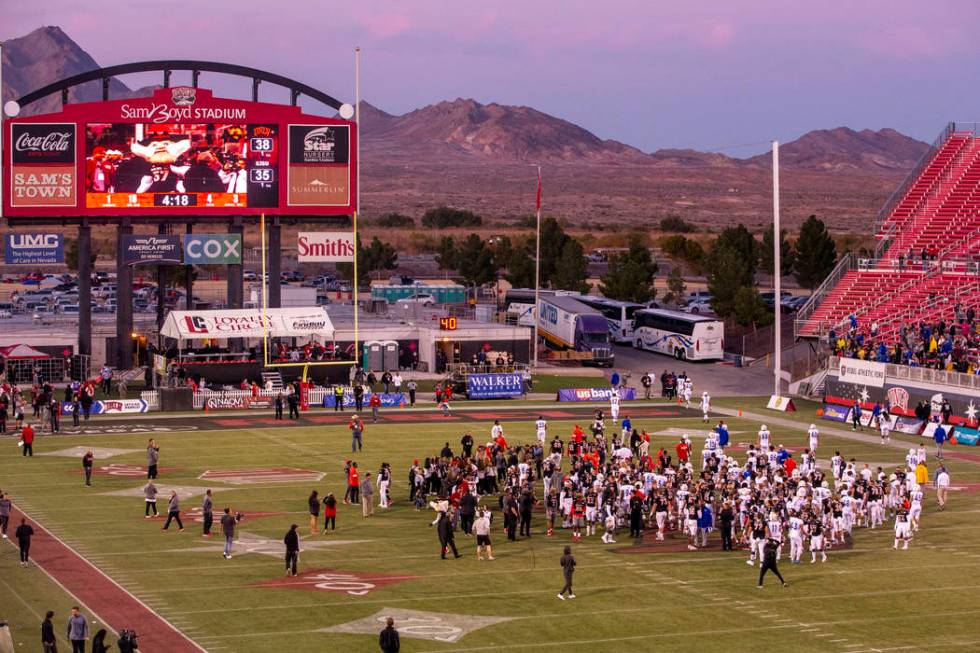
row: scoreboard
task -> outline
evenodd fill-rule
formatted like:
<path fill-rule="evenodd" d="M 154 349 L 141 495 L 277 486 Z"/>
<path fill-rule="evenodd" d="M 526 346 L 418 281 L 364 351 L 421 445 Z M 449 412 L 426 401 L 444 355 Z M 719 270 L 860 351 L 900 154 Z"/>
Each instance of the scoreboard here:
<path fill-rule="evenodd" d="M 65 105 L 61 113 L 12 119 L 4 123 L 4 213 L 14 223 L 29 223 L 32 218 L 85 216 L 198 215 L 233 216 L 268 214 L 307 216 L 352 214 L 356 195 L 356 124 L 346 120 L 304 114 L 299 107 L 215 98 L 209 90 L 187 87 L 157 89 L 152 97 Z"/>

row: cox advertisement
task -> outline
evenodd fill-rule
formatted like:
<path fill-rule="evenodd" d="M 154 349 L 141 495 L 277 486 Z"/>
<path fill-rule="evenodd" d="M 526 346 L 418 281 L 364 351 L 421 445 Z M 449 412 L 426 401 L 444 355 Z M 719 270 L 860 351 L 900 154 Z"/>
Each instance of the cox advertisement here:
<path fill-rule="evenodd" d="M 184 264 L 189 265 L 226 265 L 241 264 L 242 238 L 237 234 L 188 234 L 183 236 Z"/>
<path fill-rule="evenodd" d="M 608 387 L 606 388 L 563 388 L 558 390 L 557 400 L 563 402 L 574 402 L 609 401 L 612 393 L 617 391 L 617 389 Z M 632 387 L 618 388 L 618 392 L 621 400 L 628 401 L 636 399 L 636 389 Z"/>
<path fill-rule="evenodd" d="M 498 374 L 471 374 L 466 377 L 466 391 L 468 399 L 489 399 L 518 397 L 522 395 L 524 390 L 522 374 L 517 373 L 502 373 Z"/>
<path fill-rule="evenodd" d="M 382 407 L 397 407 L 407 404 L 407 399 L 405 393 L 379 393 Z M 355 402 L 353 392 L 349 389 L 345 391 L 343 402 L 343 407 L 351 407 L 355 406 Z M 329 393 L 324 396 L 322 406 L 326 408 L 334 408 L 336 403 L 334 394 Z M 369 404 L 372 393 L 366 392 L 363 396 L 363 404 L 366 408 Z"/>
<path fill-rule="evenodd" d="M 63 234 L 45 233 L 6 233 L 4 240 L 5 263 L 28 265 L 64 263 L 64 239 Z"/>

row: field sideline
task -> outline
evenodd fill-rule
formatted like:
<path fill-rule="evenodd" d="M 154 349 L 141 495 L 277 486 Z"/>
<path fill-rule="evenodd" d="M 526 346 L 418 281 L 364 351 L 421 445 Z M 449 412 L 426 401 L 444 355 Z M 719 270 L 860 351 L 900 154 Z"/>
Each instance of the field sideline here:
<path fill-rule="evenodd" d="M 975 650 L 979 555 L 976 492 L 954 491 L 948 510 L 939 514 L 929 487 L 921 529 L 908 552 L 891 550 L 892 530 L 857 530 L 853 548 L 832 551 L 827 565 L 781 566 L 791 587 L 755 589 L 757 571 L 745 565 L 742 552 L 660 552 L 652 537 L 638 547 L 621 531 L 616 545 L 603 546 L 597 535 L 573 546 L 579 561 L 574 602 L 554 599 L 562 579 L 556 560 L 571 537 L 563 530 L 546 539 L 543 513 L 535 513 L 533 538 L 508 544 L 497 519 L 494 526 L 495 562 L 476 562 L 472 540 L 457 534 L 463 559 L 440 561 L 431 512 L 417 513 L 408 503 L 407 470 L 413 459 L 437 454 L 447 440 L 455 451 L 463 431 L 469 429 L 480 443 L 487 439 L 491 420 L 445 422 L 432 413 L 432 420 L 367 425 L 364 451 L 354 457 L 362 470 L 375 473 L 383 461 L 392 464 L 394 507 L 364 520 L 357 506 L 340 506 L 336 532 L 308 537 L 306 499 L 311 489 L 343 495 L 343 463 L 351 454 L 347 427 L 330 424 L 153 434 L 161 446 L 161 487 L 213 488 L 216 510 L 227 506 L 245 512 L 238 545 L 251 550 L 224 561 L 218 537 L 206 541 L 190 511 L 200 505 L 200 493 L 182 500 L 186 532 L 160 532 L 161 521 L 144 519 L 142 497 L 113 494 L 142 487 L 142 477 L 96 475 L 93 488 L 84 488 L 78 458 L 42 455 L 24 460 L 12 437 L 0 440 L 0 486 L 21 509 L 207 651 L 377 651 L 377 623 L 357 624 L 392 609 L 436 614 L 400 617 L 403 651 L 485 651 L 534 648 L 591 651 L 722 651 L 775 648 L 805 651 Z M 39 650 L 38 625 L 45 610 L 54 609 L 60 635 L 73 598 L 39 568 L 18 568 L 15 547 L 0 548 L 0 617 L 8 620 L 19 651 Z M 36 455 L 81 446 L 132 450 L 95 464 L 145 466 L 146 434 L 39 437 Z M 819 458 L 826 461 L 836 448 L 861 463 L 894 466 L 903 461 L 904 450 L 826 433 L 837 425 L 824 422 Z M 253 485 L 198 478 L 207 471 L 263 469 L 285 467 L 326 473 L 322 479 L 278 482 L 260 476 Z M 633 420 L 652 433 L 678 429 L 691 432 L 699 456 L 701 417 L 692 412 Z M 299 582 L 283 577 L 280 540 L 293 521 L 303 535 Z M 770 425 L 775 441 L 801 451 L 812 406 L 806 403 L 792 419 L 798 427 Z M 980 484 L 979 465 L 956 450 L 948 461 L 954 484 Z M 734 443 L 754 440 L 758 420 L 727 418 Z M 530 420 L 504 423 L 509 442 L 533 440 Z M 574 422 L 587 423 L 585 416 L 549 420 L 549 431 L 566 439 Z M 674 445 L 676 434 L 654 435 L 653 447 Z M 760 412 L 756 400 L 745 400 L 744 409 Z M 481 404 L 481 414 L 494 413 L 493 404 Z"/>

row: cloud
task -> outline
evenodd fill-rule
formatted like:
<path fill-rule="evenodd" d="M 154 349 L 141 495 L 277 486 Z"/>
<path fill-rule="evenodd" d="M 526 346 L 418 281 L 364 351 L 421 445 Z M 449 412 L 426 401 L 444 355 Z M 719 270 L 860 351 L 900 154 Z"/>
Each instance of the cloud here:
<path fill-rule="evenodd" d="M 371 36 L 382 39 L 392 38 L 409 30 L 413 27 L 413 22 L 408 16 L 400 14 L 391 14 L 386 12 L 378 15 L 368 15 L 364 17 L 360 21 L 366 30 Z"/>

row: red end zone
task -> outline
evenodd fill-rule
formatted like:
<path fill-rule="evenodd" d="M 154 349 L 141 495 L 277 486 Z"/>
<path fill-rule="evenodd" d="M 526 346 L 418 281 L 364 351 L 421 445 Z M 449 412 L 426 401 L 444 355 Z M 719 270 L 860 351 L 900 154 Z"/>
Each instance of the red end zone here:
<path fill-rule="evenodd" d="M 316 569 L 303 572 L 294 577 L 279 578 L 253 583 L 249 586 L 254 587 L 281 589 L 294 589 L 312 591 L 340 592 L 356 596 L 364 596 L 381 587 L 392 584 L 417 579 L 417 576 L 394 576 L 379 574 L 343 571 L 328 569 Z"/>

